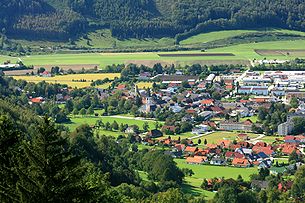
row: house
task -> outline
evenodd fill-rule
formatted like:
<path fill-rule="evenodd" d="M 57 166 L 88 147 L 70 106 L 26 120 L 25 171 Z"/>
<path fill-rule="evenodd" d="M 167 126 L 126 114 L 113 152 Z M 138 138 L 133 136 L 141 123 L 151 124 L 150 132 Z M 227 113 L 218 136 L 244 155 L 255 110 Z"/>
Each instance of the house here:
<path fill-rule="evenodd" d="M 251 164 L 249 160 L 245 158 L 234 158 L 232 162 L 232 165 L 236 167 L 239 167 L 246 168 L 251 166 Z"/>
<path fill-rule="evenodd" d="M 155 130 L 151 130 L 147 133 L 147 137 L 152 138 L 156 138 L 164 136 L 163 135 L 163 134 L 160 130 L 154 129 Z"/>
<path fill-rule="evenodd" d="M 216 143 L 223 148 L 229 148 L 230 144 L 231 146 L 232 141 L 230 140 L 220 140 Z"/>
<path fill-rule="evenodd" d="M 258 180 L 252 180 L 251 184 L 251 188 L 254 190 L 261 189 L 267 189 L 269 184 L 269 183 L 268 181 Z"/>
<path fill-rule="evenodd" d="M 52 74 L 50 72 L 46 71 L 43 72 L 39 74 L 41 75 L 39 76 L 44 77 L 52 77 Z"/>
<path fill-rule="evenodd" d="M 195 147 L 187 146 L 184 151 L 185 154 L 191 155 L 196 154 L 194 153 L 198 151 L 198 147 Z"/>
<path fill-rule="evenodd" d="M 126 89 L 126 85 L 124 84 L 119 84 L 117 87 L 118 90 L 122 90 Z"/>
<path fill-rule="evenodd" d="M 258 153 L 262 152 L 267 155 L 270 156 L 274 155 L 275 153 L 271 146 L 262 147 L 258 146 L 255 146 L 252 148 L 253 152 Z"/>
<path fill-rule="evenodd" d="M 204 156 L 195 156 L 193 157 L 187 157 L 186 161 L 188 165 L 189 164 L 202 164 L 208 162 L 208 158 Z"/>
<path fill-rule="evenodd" d="M 175 133 L 177 129 L 177 127 L 175 126 L 171 126 L 165 125 L 163 126 L 162 126 L 161 130 L 162 132 L 167 134 L 170 133 Z"/>
<path fill-rule="evenodd" d="M 183 144 L 177 144 L 173 147 L 179 151 L 183 151 L 182 152 L 185 150 L 186 146 Z"/>
<path fill-rule="evenodd" d="M 45 102 L 45 99 L 42 97 L 38 97 L 30 99 L 30 103 L 29 101 L 30 104 L 37 103 L 41 103 Z"/>
<path fill-rule="evenodd" d="M 193 128 L 192 130 L 192 134 L 194 134 L 198 135 L 203 134 L 207 132 L 208 132 L 209 128 L 209 127 L 210 126 L 206 125 L 200 124 L 202 125 L 199 125 Z"/>
<path fill-rule="evenodd" d="M 134 128 L 134 126 L 129 126 L 125 131 L 126 134 L 134 134 L 135 133 Z"/>
<path fill-rule="evenodd" d="M 293 184 L 293 181 L 287 180 L 289 181 L 285 181 L 278 184 L 278 190 L 285 192 L 291 189 Z"/>
<path fill-rule="evenodd" d="M 237 137 L 240 141 L 245 141 L 249 140 L 249 136 L 247 134 L 241 133 L 242 134 L 238 134 Z"/>
<path fill-rule="evenodd" d="M 226 160 L 222 158 L 214 157 L 213 157 L 210 162 L 211 165 L 225 165 L 226 164 Z"/>
<path fill-rule="evenodd" d="M 264 160 L 260 162 L 258 166 L 259 169 L 264 168 L 270 168 L 272 165 L 272 161 L 270 160 Z"/>
<path fill-rule="evenodd" d="M 222 130 L 228 131 L 232 131 L 236 130 L 250 132 L 252 129 L 252 121 L 248 119 L 244 122 L 238 122 L 222 121 L 220 122 L 219 127 Z"/>

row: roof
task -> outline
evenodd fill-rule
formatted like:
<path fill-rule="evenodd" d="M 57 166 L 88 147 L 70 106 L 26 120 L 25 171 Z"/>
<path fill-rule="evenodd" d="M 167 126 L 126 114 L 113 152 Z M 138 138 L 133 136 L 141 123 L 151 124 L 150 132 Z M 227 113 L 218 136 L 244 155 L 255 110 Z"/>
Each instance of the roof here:
<path fill-rule="evenodd" d="M 35 97 L 37 98 L 32 98 L 31 101 L 33 103 L 41 103 L 45 100 L 41 97 Z"/>
<path fill-rule="evenodd" d="M 186 160 L 187 163 L 202 163 L 207 160 L 207 157 L 203 156 L 196 156 L 192 157 L 188 157 Z"/>
<path fill-rule="evenodd" d="M 187 146 L 184 151 L 187 152 L 193 152 L 193 153 L 197 151 L 199 149 L 197 147 L 193 147 Z"/>
<path fill-rule="evenodd" d="M 202 104 L 211 104 L 209 105 L 213 104 L 214 100 L 212 99 L 204 99 L 206 100 L 202 100 L 201 103 Z"/>
<path fill-rule="evenodd" d="M 250 163 L 248 159 L 244 158 L 234 158 L 232 162 L 233 165 L 247 166 L 251 164 Z"/>
<path fill-rule="evenodd" d="M 274 152 L 271 148 L 271 146 L 264 147 L 256 146 L 255 146 L 251 149 L 255 152 L 258 153 L 262 152 L 269 156 L 273 154 Z"/>

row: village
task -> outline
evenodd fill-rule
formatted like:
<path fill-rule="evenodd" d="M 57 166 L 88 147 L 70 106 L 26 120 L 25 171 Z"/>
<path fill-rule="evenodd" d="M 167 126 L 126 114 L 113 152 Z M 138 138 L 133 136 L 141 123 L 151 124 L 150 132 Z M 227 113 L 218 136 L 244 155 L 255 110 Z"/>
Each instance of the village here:
<path fill-rule="evenodd" d="M 127 124 L 121 132 L 126 135 L 132 135 L 138 144 L 152 148 L 161 145 L 167 154 L 175 158 L 183 158 L 187 164 L 225 166 L 244 168 L 254 167 L 271 169 L 272 173 L 277 174 L 280 167 L 282 171 L 289 168 L 302 165 L 300 161 L 289 162 L 288 157 L 295 153 L 298 158 L 304 155 L 305 136 L 301 134 L 294 136 L 290 134 L 294 131 L 294 118 L 305 118 L 305 104 L 303 100 L 305 96 L 304 86 L 305 82 L 303 71 L 268 71 L 260 72 L 236 68 L 229 72 L 221 71 L 207 74 L 204 78 L 198 75 L 187 74 L 179 70 L 161 74 L 143 71 L 134 77 L 139 81 L 144 81 L 148 83 L 155 83 L 149 88 L 139 88 L 136 83 L 114 82 L 113 88 L 96 88 L 99 100 L 104 101 L 119 93 L 119 99 L 134 101 L 140 100 L 139 108 L 133 110 L 135 119 L 161 122 L 158 127 L 140 130 L 141 126 Z M 276 104 L 291 106 L 292 101 L 297 103 L 287 111 L 283 119 L 277 122 L 276 129 L 270 130 L 259 115 L 263 110 L 267 111 Z M 63 93 L 56 95 L 57 103 L 64 105 L 67 100 L 74 100 L 69 94 L 69 89 L 65 89 Z M 43 97 L 30 98 L 30 104 L 46 102 Z M 219 139 L 208 142 L 207 137 L 211 137 L 216 133 L 224 135 Z M 49 71 L 40 72 L 40 77 L 53 77 Z M 116 115 L 115 111 L 110 112 L 108 106 L 108 111 L 102 115 Z M 227 139 L 226 133 L 231 133 Z M 97 129 L 96 124 L 91 127 Z M 96 118 L 100 116 L 95 113 Z"/>

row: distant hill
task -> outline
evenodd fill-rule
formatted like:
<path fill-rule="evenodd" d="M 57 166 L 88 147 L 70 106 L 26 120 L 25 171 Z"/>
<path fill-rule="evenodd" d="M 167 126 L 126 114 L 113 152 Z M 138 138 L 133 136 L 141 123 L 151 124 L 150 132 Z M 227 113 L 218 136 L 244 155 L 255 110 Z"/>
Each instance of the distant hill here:
<path fill-rule="evenodd" d="M 262 0 L 232 0 L 228 1 L 218 0 L 108 0 L 1 0 L 0 5 L 0 26 L 1 32 L 7 35 L 22 38 L 40 39 L 67 40 L 96 29 L 106 28 L 110 28 L 112 35 L 120 39 L 129 38 L 164 37 L 172 37 L 176 36 L 177 42 L 194 35 L 202 32 L 233 29 L 244 29 L 275 26 L 282 28 L 286 28 L 305 31 L 305 4 L 303 0 L 274 0 L 270 1 Z"/>

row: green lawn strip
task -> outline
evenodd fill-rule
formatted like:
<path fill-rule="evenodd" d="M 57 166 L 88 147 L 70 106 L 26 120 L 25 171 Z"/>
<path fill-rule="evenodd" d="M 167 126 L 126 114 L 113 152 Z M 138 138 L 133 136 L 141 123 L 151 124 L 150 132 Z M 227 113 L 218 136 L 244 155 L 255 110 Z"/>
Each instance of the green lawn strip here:
<path fill-rule="evenodd" d="M 206 178 L 208 179 L 216 177 L 221 178 L 221 177 L 228 178 L 232 178 L 236 179 L 240 174 L 242 176 L 244 180 L 250 180 L 250 175 L 253 174 L 258 173 L 258 169 L 253 167 L 249 168 L 244 168 L 228 167 L 222 166 L 202 165 L 193 165 L 187 164 L 185 159 L 175 159 L 175 163 L 176 162 L 178 167 L 181 168 L 187 168 L 192 169 L 194 173 L 193 178 L 203 179 Z"/>
<path fill-rule="evenodd" d="M 121 123 L 126 124 L 130 125 L 128 126 L 134 125 L 138 125 L 140 129 L 144 129 L 142 127 L 145 122 L 148 122 L 150 130 L 155 128 L 155 121 L 147 120 L 140 120 L 124 118 L 119 118 L 108 116 L 96 116 L 98 117 L 92 116 L 73 116 L 70 118 L 71 122 L 71 123 L 64 124 L 71 129 L 71 131 L 75 130 L 79 125 L 83 124 L 94 125 L 98 120 L 102 120 L 103 123 L 110 122 L 111 125 L 115 120 L 120 126 Z"/>

